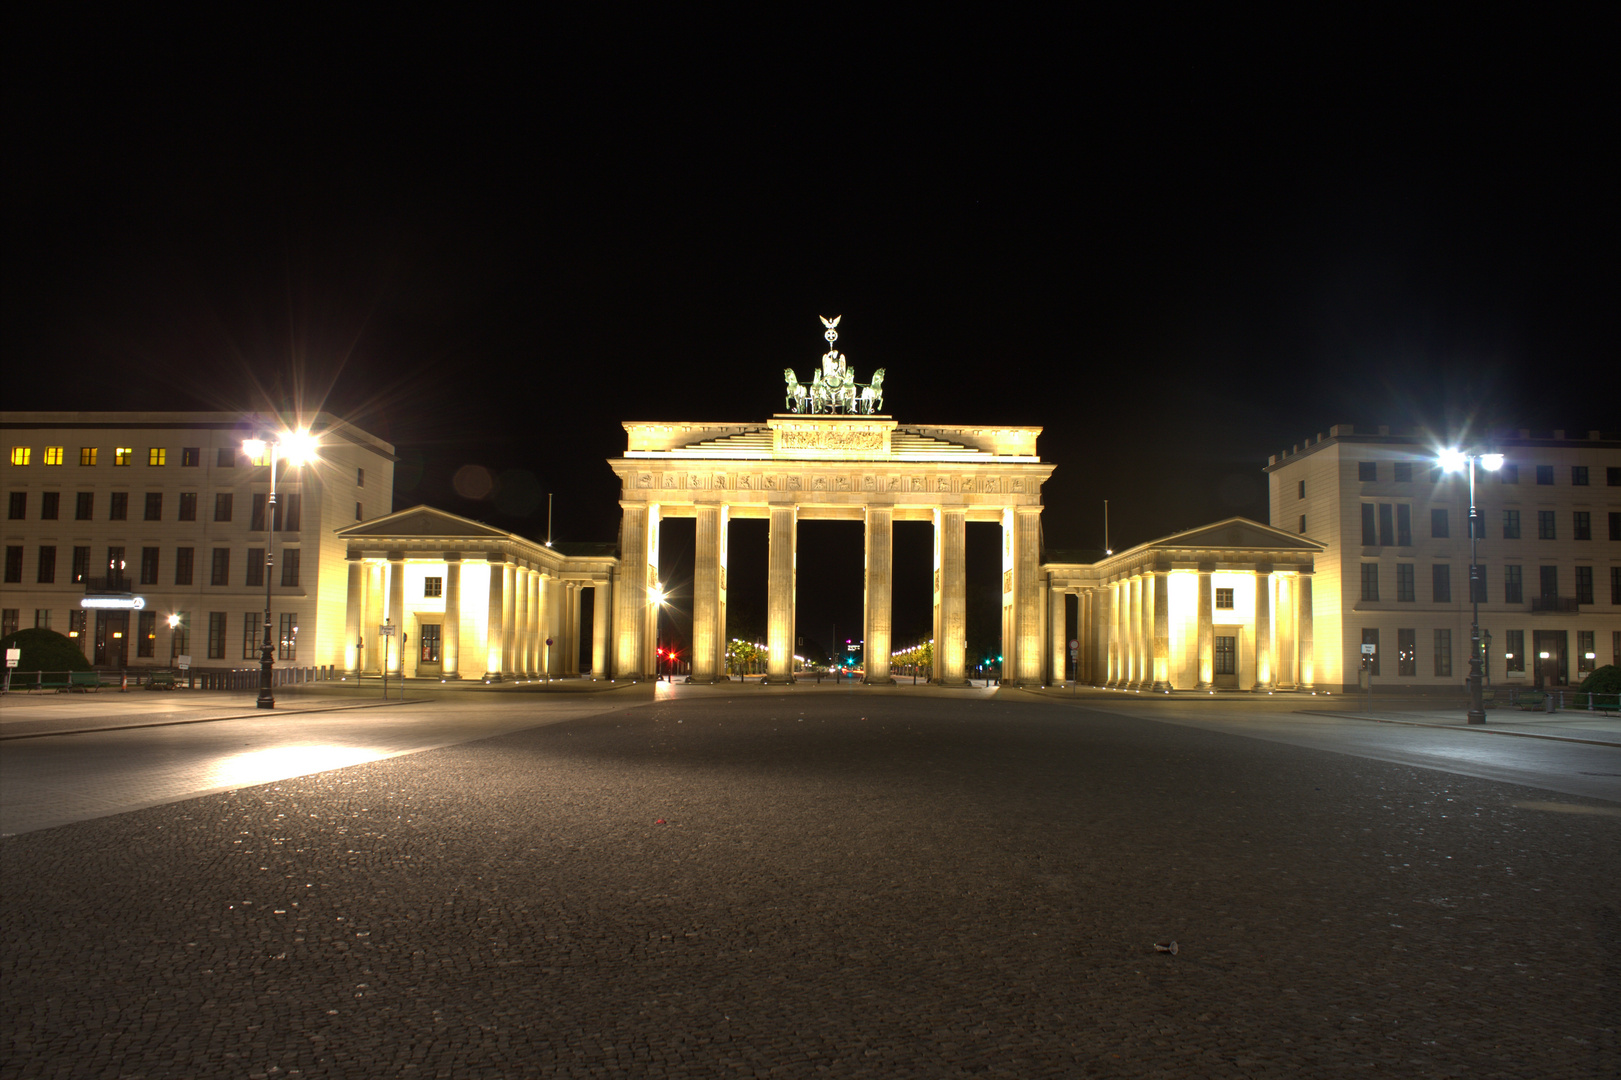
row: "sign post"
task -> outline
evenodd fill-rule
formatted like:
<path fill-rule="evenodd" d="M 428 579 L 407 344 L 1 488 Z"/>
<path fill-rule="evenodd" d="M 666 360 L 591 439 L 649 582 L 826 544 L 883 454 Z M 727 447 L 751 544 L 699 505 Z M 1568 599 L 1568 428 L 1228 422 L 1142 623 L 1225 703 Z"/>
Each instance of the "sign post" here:
<path fill-rule="evenodd" d="M 6 668 L 4 686 L 4 691 L 9 692 L 12 672 L 20 663 L 20 647 L 6 648 Z"/>
<path fill-rule="evenodd" d="M 193 678 L 190 674 L 192 659 L 191 654 L 183 654 L 175 657 L 177 667 L 182 671 L 187 673 L 188 684 L 188 688 L 194 688 Z"/>
<path fill-rule="evenodd" d="M 1372 708 L 1372 679 L 1373 675 L 1372 666 L 1376 654 L 1377 646 L 1372 643 L 1363 643 L 1361 647 L 1363 676 L 1362 680 L 1366 691 L 1365 699 L 1367 708 L 1370 712 Z"/>

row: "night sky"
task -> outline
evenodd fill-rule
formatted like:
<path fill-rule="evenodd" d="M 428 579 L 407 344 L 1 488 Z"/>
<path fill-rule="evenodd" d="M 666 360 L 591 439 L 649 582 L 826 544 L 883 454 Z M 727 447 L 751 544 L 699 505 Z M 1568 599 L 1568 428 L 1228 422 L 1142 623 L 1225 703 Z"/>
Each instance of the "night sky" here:
<path fill-rule="evenodd" d="M 1143 8 L 1139 21 L 990 22 L 999 13 L 911 20 L 780 12 L 733 24 L 615 10 L 521 22 L 112 24 L 10 22 L 5 42 L 4 405 L 13 409 L 328 408 L 397 444 L 396 506 L 424 502 L 540 538 L 551 493 L 558 540 L 615 540 L 617 483 L 603 460 L 624 450 L 623 420 L 761 421 L 781 408 L 784 366 L 808 378 L 825 348 L 817 315 L 843 314 L 839 344 L 863 380 L 886 367 L 887 410 L 903 423 L 1041 424 L 1048 550 L 1100 549 L 1106 498 L 1115 549 L 1237 513 L 1266 521 L 1265 457 L 1337 423 L 1616 430 L 1616 83 L 1602 23 L 1435 20 L 1190 22 L 1176 8 Z M 860 619 L 859 528 L 801 533 L 801 635 L 846 637 Z M 918 604 L 898 581 L 898 636 L 928 632 Z M 457 493 L 454 476 L 470 464 L 496 478 L 484 499 Z M 754 603 L 734 568 L 733 620 L 747 627 Z M 746 528 L 733 541 L 743 565 L 765 541 Z M 665 537 L 672 560 L 690 543 L 690 527 Z"/>

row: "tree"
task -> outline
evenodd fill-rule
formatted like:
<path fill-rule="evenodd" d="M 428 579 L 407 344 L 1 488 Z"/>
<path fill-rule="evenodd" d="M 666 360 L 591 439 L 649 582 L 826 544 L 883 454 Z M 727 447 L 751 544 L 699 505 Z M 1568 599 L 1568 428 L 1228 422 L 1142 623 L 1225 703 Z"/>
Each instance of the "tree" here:
<path fill-rule="evenodd" d="M 0 639 L 0 648 L 18 648 L 22 651 L 16 671 L 65 671 L 88 670 L 92 667 L 77 642 L 57 632 L 39 628 L 27 628 Z"/>
<path fill-rule="evenodd" d="M 1601 667 L 1590 674 L 1580 685 L 1579 692 L 1607 695 L 1621 694 L 1621 667 L 1613 664 Z"/>

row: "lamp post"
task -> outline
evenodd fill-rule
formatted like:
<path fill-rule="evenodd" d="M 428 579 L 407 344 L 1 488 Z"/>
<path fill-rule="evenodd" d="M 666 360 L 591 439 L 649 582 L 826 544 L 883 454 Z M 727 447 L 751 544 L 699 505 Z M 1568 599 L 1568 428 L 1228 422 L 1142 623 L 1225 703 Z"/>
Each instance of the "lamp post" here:
<path fill-rule="evenodd" d="M 302 465 L 313 454 L 315 442 L 306 429 L 294 432 L 285 432 L 276 440 L 250 439 L 244 441 L 243 448 L 252 460 L 264 459 L 268 454 L 269 486 L 265 519 L 267 538 L 264 574 L 266 591 L 259 694 L 256 702 L 257 708 L 274 709 L 275 703 L 272 687 L 272 672 L 274 664 L 274 650 L 272 634 L 272 578 L 276 499 L 276 463 L 278 454 L 295 467 Z"/>
<path fill-rule="evenodd" d="M 1469 585 L 1472 608 L 1472 617 L 1470 637 L 1470 667 L 1468 679 L 1469 701 L 1467 720 L 1468 724 L 1485 724 L 1485 717 L 1482 684 L 1482 637 L 1479 624 L 1479 602 L 1480 590 L 1478 556 L 1479 519 L 1475 496 L 1475 475 L 1477 462 L 1489 471 L 1497 471 L 1505 461 L 1503 455 L 1495 453 L 1467 454 L 1457 450 L 1443 451 L 1439 459 L 1442 467 L 1451 471 L 1467 467 L 1469 483 L 1469 500 L 1470 568 Z"/>

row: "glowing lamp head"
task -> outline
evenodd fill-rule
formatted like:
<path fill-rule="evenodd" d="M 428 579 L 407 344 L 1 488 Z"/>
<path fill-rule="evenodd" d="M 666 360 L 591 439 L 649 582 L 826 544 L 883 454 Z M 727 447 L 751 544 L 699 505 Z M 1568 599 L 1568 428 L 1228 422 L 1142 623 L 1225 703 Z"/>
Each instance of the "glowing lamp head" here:
<path fill-rule="evenodd" d="M 167 620 L 168 626 L 172 629 L 177 628 L 180 622 L 180 616 L 173 613 L 167 616 Z"/>
<path fill-rule="evenodd" d="M 1481 456 L 1479 460 L 1483 468 L 1489 471 L 1498 471 L 1503 465 L 1505 460 L 1504 455 L 1497 453 L 1489 453 Z"/>
<path fill-rule="evenodd" d="M 267 451 L 267 444 L 265 440 L 259 439 L 248 439 L 243 442 L 243 449 L 250 459 L 257 462 L 265 459 Z"/>
<path fill-rule="evenodd" d="M 300 466 L 313 459 L 317 455 L 318 443 L 306 428 L 286 433 L 280 440 L 278 444 L 282 455 L 291 465 Z"/>
<path fill-rule="evenodd" d="M 1468 461 L 1467 455 L 1456 449 L 1447 449 L 1440 452 L 1438 456 L 1438 462 L 1445 471 L 1461 471 Z"/>
<path fill-rule="evenodd" d="M 664 603 L 667 595 L 662 584 L 656 586 L 651 590 L 650 595 L 651 602 L 656 605 Z"/>

